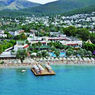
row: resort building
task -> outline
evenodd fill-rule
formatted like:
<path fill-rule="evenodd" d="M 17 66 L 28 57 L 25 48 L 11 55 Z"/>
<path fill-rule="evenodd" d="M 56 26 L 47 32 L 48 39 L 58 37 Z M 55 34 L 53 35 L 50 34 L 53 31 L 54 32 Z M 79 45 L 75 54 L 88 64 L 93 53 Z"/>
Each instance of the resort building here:
<path fill-rule="evenodd" d="M 36 37 L 28 37 L 28 39 L 27 40 L 32 44 L 40 42 L 44 45 L 48 45 L 46 44 L 52 42 L 50 41 L 54 42 L 58 41 L 62 43 L 64 45 L 71 46 L 75 46 L 73 47 L 77 46 L 82 47 L 82 41 L 78 40 L 72 40 L 69 38 L 65 36 L 63 37 L 38 37 L 34 36 Z"/>
<path fill-rule="evenodd" d="M 0 37 L 4 37 L 3 38 L 7 37 L 7 35 L 6 33 L 5 35 L 3 30 L 0 30 Z"/>
<path fill-rule="evenodd" d="M 29 45 L 24 42 L 26 41 L 17 41 L 16 45 L 14 47 L 14 51 L 17 52 L 19 50 L 23 50 L 23 49 L 27 50 L 29 46 Z"/>

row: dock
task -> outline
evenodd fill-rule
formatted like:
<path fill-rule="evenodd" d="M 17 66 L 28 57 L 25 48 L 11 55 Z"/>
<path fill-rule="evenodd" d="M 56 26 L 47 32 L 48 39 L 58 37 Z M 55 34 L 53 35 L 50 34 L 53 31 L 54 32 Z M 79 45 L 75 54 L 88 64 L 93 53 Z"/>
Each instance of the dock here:
<path fill-rule="evenodd" d="M 55 75 L 56 73 L 51 69 L 50 71 L 46 68 L 44 66 L 44 70 L 40 71 L 37 72 L 35 69 L 36 68 L 31 68 L 31 70 L 35 76 L 44 76 Z"/>

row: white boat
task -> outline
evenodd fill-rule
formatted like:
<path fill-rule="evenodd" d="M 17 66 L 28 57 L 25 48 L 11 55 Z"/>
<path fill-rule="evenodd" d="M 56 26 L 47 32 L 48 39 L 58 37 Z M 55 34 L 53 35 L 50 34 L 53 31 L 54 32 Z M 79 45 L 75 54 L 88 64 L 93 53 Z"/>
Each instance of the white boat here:
<path fill-rule="evenodd" d="M 26 72 L 26 70 L 22 70 L 21 72 Z"/>

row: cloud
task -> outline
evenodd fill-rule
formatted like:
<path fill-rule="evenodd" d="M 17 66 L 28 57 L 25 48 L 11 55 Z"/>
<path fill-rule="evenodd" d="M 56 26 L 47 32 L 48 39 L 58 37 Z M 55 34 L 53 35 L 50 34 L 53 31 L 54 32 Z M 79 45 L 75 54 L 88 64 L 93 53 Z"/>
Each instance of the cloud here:
<path fill-rule="evenodd" d="M 51 2 L 58 1 L 56 0 L 27 0 L 29 1 L 37 3 L 44 4 Z"/>

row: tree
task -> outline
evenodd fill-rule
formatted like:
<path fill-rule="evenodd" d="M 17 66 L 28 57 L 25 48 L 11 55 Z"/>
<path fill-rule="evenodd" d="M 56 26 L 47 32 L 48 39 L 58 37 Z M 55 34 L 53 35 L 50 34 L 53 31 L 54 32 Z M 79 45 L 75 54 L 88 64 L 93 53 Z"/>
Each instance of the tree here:
<path fill-rule="evenodd" d="M 82 49 L 78 49 L 80 50 L 77 50 L 77 54 L 81 56 L 82 58 L 84 55 L 84 53 Z"/>
<path fill-rule="evenodd" d="M 0 43 L 0 55 L 3 51 L 3 47 Z"/>
<path fill-rule="evenodd" d="M 14 40 L 10 40 L 9 43 L 12 43 L 10 44 L 15 45 L 16 43 L 16 41 Z"/>
<path fill-rule="evenodd" d="M 43 43 L 39 42 L 38 41 L 37 46 L 41 47 L 39 46 L 42 46 L 42 44 Z"/>
<path fill-rule="evenodd" d="M 92 52 L 90 51 L 87 52 L 88 56 L 92 56 Z"/>
<path fill-rule="evenodd" d="M 95 49 L 95 44 L 83 43 L 82 49 L 83 47 L 85 49 L 93 52 Z"/>
<path fill-rule="evenodd" d="M 42 53 L 42 57 L 46 57 L 50 55 L 47 53 L 49 52 L 45 51 L 40 52 Z"/>
<path fill-rule="evenodd" d="M 77 31 L 77 30 L 74 26 L 70 26 L 68 27 L 63 29 L 64 33 L 68 36 L 75 36 Z"/>
<path fill-rule="evenodd" d="M 41 58 L 42 57 L 42 53 L 41 52 L 39 53 L 38 51 L 37 56 L 37 57 Z"/>
<path fill-rule="evenodd" d="M 26 50 L 18 50 L 16 56 L 17 58 L 21 60 L 22 64 L 24 60 L 27 56 L 27 54 Z"/>
<path fill-rule="evenodd" d="M 23 32 L 21 35 L 21 40 L 26 40 L 27 38 L 27 37 Z"/>
<path fill-rule="evenodd" d="M 54 53 L 56 56 L 57 57 L 61 56 L 60 55 L 60 51 L 59 50 L 55 50 Z"/>
<path fill-rule="evenodd" d="M 68 51 L 67 49 L 66 54 L 67 56 L 71 56 L 72 55 L 72 51 Z"/>
<path fill-rule="evenodd" d="M 76 33 L 77 37 L 78 37 L 85 41 L 89 39 L 90 38 L 90 34 L 88 30 L 84 28 L 80 29 L 77 29 L 77 35 Z"/>
<path fill-rule="evenodd" d="M 9 32 L 5 32 L 6 35 L 7 33 L 7 38 L 9 39 L 13 37 Z"/>

